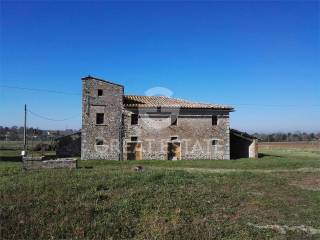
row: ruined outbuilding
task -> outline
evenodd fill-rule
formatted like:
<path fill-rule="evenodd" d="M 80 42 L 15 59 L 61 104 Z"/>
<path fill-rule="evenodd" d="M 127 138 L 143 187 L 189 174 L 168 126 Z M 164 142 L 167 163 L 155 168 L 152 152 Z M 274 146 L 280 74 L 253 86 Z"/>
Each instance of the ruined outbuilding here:
<path fill-rule="evenodd" d="M 258 158 L 258 140 L 256 137 L 245 132 L 242 132 L 234 129 L 230 129 L 230 155 L 231 159 L 248 158 Z"/>
<path fill-rule="evenodd" d="M 69 135 L 67 135 L 63 136 L 55 139 L 56 149 L 56 153 L 57 157 L 79 157 L 81 154 L 81 133 L 80 131 Z"/>

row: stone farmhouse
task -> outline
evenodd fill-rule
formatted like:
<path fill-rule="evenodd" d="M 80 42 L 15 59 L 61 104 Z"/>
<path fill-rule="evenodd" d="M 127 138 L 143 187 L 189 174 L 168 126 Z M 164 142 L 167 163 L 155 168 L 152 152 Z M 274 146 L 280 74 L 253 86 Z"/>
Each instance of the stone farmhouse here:
<path fill-rule="evenodd" d="M 257 157 L 257 140 L 249 134 L 234 130 L 230 130 L 230 112 L 234 111 L 233 107 L 221 105 L 190 102 L 185 100 L 161 96 L 140 96 L 124 94 L 124 86 L 97 78 L 89 76 L 82 78 L 82 119 L 81 142 L 81 159 L 131 160 L 150 159 L 169 160 L 192 159 L 223 159 L 228 160 L 232 158 L 231 153 L 237 157 Z M 233 146 L 229 146 L 232 138 Z"/>

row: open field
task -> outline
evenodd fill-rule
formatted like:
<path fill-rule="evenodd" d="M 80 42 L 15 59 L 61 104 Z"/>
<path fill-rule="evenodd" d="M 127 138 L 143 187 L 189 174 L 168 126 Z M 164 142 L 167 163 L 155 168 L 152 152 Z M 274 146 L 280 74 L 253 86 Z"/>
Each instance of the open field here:
<path fill-rule="evenodd" d="M 277 148 L 285 150 L 286 149 L 291 149 L 304 150 L 302 149 L 312 150 L 312 149 L 320 151 L 320 141 L 301 141 L 297 142 L 261 142 L 259 143 L 259 147 L 262 149 L 273 149 Z"/>
<path fill-rule="evenodd" d="M 6 156 L 15 155 L 12 151 L 1 151 L 0 172 L 0 235 L 2 239 L 166 239 L 316 239 L 320 239 L 320 152 L 316 149 L 278 148 L 262 149 L 261 159 L 242 159 L 234 161 L 134 161 L 127 162 L 105 161 L 81 161 L 79 170 L 50 170 L 23 172 L 19 162 L 8 161 Z M 144 165 L 144 171 L 139 173 L 132 170 L 135 165 Z"/>
<path fill-rule="evenodd" d="M 23 149 L 23 141 L 0 141 L 0 150 L 19 150 Z M 52 141 L 35 141 L 29 140 L 27 143 L 27 149 L 31 149 L 38 144 L 42 143 L 43 144 L 51 144 L 54 142 Z"/>

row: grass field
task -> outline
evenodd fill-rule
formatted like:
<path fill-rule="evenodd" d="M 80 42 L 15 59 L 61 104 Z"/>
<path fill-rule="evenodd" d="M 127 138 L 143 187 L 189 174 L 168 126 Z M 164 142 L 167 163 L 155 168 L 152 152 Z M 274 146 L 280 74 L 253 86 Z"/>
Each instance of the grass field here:
<path fill-rule="evenodd" d="M 0 150 L 19 150 L 23 149 L 23 141 L 6 141 L 0 140 Z M 27 148 L 30 149 L 31 149 L 38 144 L 42 143 L 43 144 L 51 144 L 54 142 L 52 141 L 35 141 L 29 140 L 27 143 Z"/>
<path fill-rule="evenodd" d="M 105 161 L 80 161 L 80 169 L 72 170 L 62 169 L 24 172 L 21 168 L 20 162 L 15 162 L 10 159 L 15 152 L 0 151 L 0 238 L 5 239 L 298 239 L 320 239 L 320 150 L 316 148 L 267 148 L 261 147 L 261 159 L 242 159 L 234 161 L 133 161 L 127 162 Z M 144 166 L 144 172 L 136 172 L 132 169 L 137 165 Z"/>

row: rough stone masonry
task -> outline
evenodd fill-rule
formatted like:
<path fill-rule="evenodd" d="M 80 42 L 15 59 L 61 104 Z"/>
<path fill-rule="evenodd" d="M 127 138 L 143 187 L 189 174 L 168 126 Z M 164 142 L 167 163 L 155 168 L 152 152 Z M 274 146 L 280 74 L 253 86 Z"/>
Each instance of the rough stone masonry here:
<path fill-rule="evenodd" d="M 229 115 L 233 111 L 232 107 L 221 105 L 190 102 L 185 100 L 160 96 L 144 96 L 124 95 L 124 86 L 89 76 L 82 78 L 82 86 L 83 90 L 82 103 L 81 159 L 129 160 L 150 159 L 168 160 L 191 159 L 230 159 L 230 138 Z"/>

